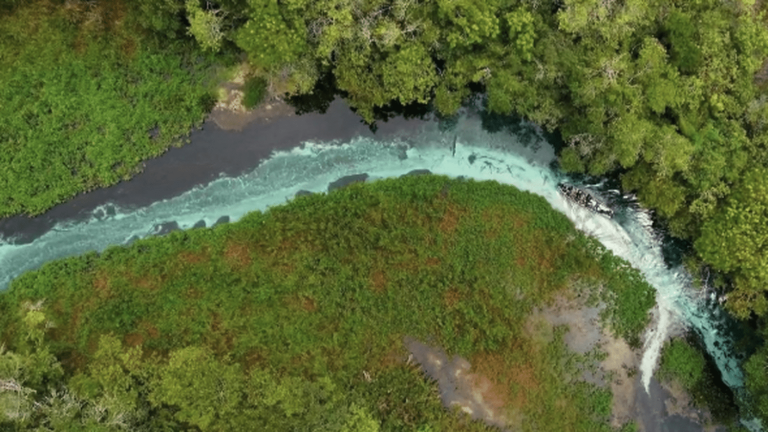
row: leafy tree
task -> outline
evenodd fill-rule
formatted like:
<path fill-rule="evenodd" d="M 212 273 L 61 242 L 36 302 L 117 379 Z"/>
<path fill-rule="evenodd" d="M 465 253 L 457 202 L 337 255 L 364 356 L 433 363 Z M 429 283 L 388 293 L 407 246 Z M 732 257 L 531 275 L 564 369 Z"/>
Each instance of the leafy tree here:
<path fill-rule="evenodd" d="M 419 44 L 412 43 L 402 47 L 388 56 L 382 67 L 382 82 L 388 94 L 387 96 L 397 100 L 404 105 L 414 102 L 427 103 L 431 98 L 431 90 L 437 82 L 437 76 L 434 64 L 427 50 Z"/>
<path fill-rule="evenodd" d="M 92 360 L 88 365 L 87 373 L 81 373 L 73 377 L 69 383 L 69 388 L 76 392 L 78 396 L 84 398 L 94 405 L 98 406 L 106 423 L 123 423 L 133 425 L 137 425 L 145 422 L 149 413 L 149 408 L 145 401 L 147 395 L 144 385 L 148 381 L 149 369 L 142 359 L 143 353 L 141 347 L 125 348 L 119 339 L 112 335 L 102 335 L 99 340 L 99 346 Z"/>
<path fill-rule="evenodd" d="M 499 21 L 497 14 L 499 6 L 498 0 L 494 0 L 479 2 L 468 0 L 437 0 L 437 16 L 447 44 L 452 49 L 459 47 L 466 47 L 484 42 L 497 36 L 500 32 Z"/>
<path fill-rule="evenodd" d="M 134 12 L 128 15 L 127 18 L 131 23 L 137 25 L 160 35 L 165 39 L 174 39 L 183 28 L 182 23 L 181 16 L 185 6 L 184 0 L 134 0 L 131 5 Z"/>
<path fill-rule="evenodd" d="M 506 22 L 509 27 L 509 31 L 508 36 L 511 41 L 514 41 L 517 53 L 522 58 L 528 61 L 532 60 L 534 40 L 535 36 L 534 17 L 530 12 L 524 9 L 519 9 L 505 15 Z"/>
<path fill-rule="evenodd" d="M 203 49 L 215 52 L 219 51 L 224 37 L 223 26 L 223 12 L 221 9 L 215 10 L 204 10 L 200 7 L 199 0 L 187 0 L 186 5 L 187 16 L 190 23 L 189 34 L 195 37 L 197 41 Z"/>
<path fill-rule="evenodd" d="M 380 429 L 380 423 L 374 419 L 367 410 L 354 404 L 350 408 L 350 414 L 340 430 L 342 432 L 378 432 Z"/>
<path fill-rule="evenodd" d="M 735 291 L 729 294 L 728 308 L 740 317 L 748 317 L 751 311 L 763 316 L 768 310 L 768 301 L 765 297 L 765 292 L 768 287 L 768 231 L 768 226 L 765 222 L 768 218 L 768 170 L 759 167 L 748 172 L 740 183 L 734 188 L 722 209 L 702 227 L 702 233 L 695 245 L 702 258 L 719 270 L 736 273 Z"/>
<path fill-rule="evenodd" d="M 250 62 L 256 67 L 266 69 L 278 68 L 295 61 L 307 50 L 306 35 L 306 30 L 300 23 L 285 19 L 277 0 L 248 0 L 249 10 L 248 21 L 236 31 L 234 39 L 236 43 L 248 56 Z"/>
<path fill-rule="evenodd" d="M 673 63 L 681 72 L 690 74 L 695 72 L 698 68 L 702 59 L 702 54 L 698 47 L 696 33 L 696 28 L 693 23 L 691 15 L 682 12 L 678 10 L 673 10 L 669 15 L 665 24 L 665 28 L 668 34 L 669 42 L 672 48 L 672 59 Z"/>
<path fill-rule="evenodd" d="M 705 359 L 701 353 L 682 339 L 674 339 L 664 347 L 663 353 L 658 374 L 660 379 L 665 380 L 678 380 L 683 387 L 689 391 L 699 384 L 704 377 Z"/>
<path fill-rule="evenodd" d="M 172 352 L 167 364 L 160 369 L 151 386 L 152 391 L 148 398 L 154 406 L 167 405 L 177 409 L 174 417 L 180 421 L 196 426 L 204 430 L 219 430 L 241 409 L 243 385 L 242 372 L 238 364 L 229 365 L 214 358 L 210 351 L 202 347 L 190 346 Z"/>
<path fill-rule="evenodd" d="M 745 384 L 750 396 L 751 404 L 756 416 L 764 422 L 768 421 L 768 349 L 764 346 L 759 349 L 756 353 L 752 355 L 744 365 L 744 369 L 746 377 Z"/>

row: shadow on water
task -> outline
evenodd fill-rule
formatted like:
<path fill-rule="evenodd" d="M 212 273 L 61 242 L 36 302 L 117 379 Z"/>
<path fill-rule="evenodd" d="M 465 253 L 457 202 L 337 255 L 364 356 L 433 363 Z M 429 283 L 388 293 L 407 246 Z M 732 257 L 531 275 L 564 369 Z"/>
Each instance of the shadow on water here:
<path fill-rule="evenodd" d="M 313 113 L 318 114 L 325 114 L 333 101 L 337 99 L 347 100 L 348 94 L 336 87 L 335 79 L 332 73 L 325 73 L 317 83 L 311 94 L 288 97 L 285 101 L 294 108 L 297 115 Z M 377 133 L 380 121 L 385 123 L 393 119 L 418 120 L 429 120 L 433 113 L 432 104 L 413 103 L 404 105 L 398 101 L 394 101 L 386 105 L 379 107 L 374 107 L 373 112 L 374 123 L 366 124 L 372 133 Z M 350 107 L 351 112 L 357 113 L 357 109 Z M 366 123 L 362 118 L 358 118 L 361 123 Z"/>
<path fill-rule="evenodd" d="M 312 93 L 304 95 L 288 97 L 285 102 L 295 109 L 295 115 L 302 115 L 311 113 L 320 114 L 325 114 L 328 110 L 332 102 L 340 95 L 335 85 L 335 80 L 332 73 L 325 73 L 318 81 Z"/>

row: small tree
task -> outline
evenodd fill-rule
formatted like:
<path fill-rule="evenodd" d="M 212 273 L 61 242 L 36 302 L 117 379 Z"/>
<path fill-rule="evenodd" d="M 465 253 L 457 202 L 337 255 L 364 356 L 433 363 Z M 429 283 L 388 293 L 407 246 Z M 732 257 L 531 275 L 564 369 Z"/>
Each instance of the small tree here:
<path fill-rule="evenodd" d="M 222 29 L 225 12 L 221 9 L 212 9 L 210 3 L 206 1 L 206 8 L 204 11 L 197 0 L 187 0 L 186 5 L 187 14 L 190 25 L 188 33 L 193 36 L 205 51 L 219 52 L 224 37 L 224 33 Z"/>

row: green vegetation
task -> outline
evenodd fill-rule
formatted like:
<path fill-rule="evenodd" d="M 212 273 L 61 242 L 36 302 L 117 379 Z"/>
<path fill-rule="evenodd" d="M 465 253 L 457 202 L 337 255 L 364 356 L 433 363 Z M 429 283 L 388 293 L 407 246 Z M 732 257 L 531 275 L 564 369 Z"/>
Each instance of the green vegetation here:
<path fill-rule="evenodd" d="M 600 175 L 622 168 L 624 189 L 637 191 L 642 202 L 666 218 L 674 234 L 694 241 L 706 232 L 723 233 L 726 208 L 750 205 L 732 191 L 746 187 L 747 173 L 767 167 L 768 119 L 760 68 L 768 52 L 768 30 L 763 22 L 765 2 L 702 0 L 557 1 L 381 0 L 222 0 L 214 3 L 195 0 L 138 1 L 129 8 L 120 0 L 99 3 L 71 0 L 62 8 L 42 0 L 24 4 L 6 0 L 3 7 L 14 12 L 3 17 L 0 82 L 4 126 L 0 133 L 5 157 L 0 162 L 0 215 L 38 213 L 79 192 L 114 183 L 135 173 L 141 160 L 158 155 L 202 117 L 211 100 L 200 81 L 207 62 L 244 54 L 256 75 L 246 91 L 248 106 L 258 103 L 265 79 L 271 92 L 310 95 L 330 75 L 336 88 L 367 121 L 374 120 L 374 111 L 395 104 L 429 103 L 443 115 L 453 115 L 473 89 L 485 92 L 489 111 L 518 114 L 562 135 L 567 145 L 560 155 L 563 168 Z M 718 270 L 733 273 L 736 292 L 728 307 L 740 316 L 766 312 L 764 270 L 726 263 L 733 251 L 704 240 L 700 255 Z M 744 232 L 761 230 L 753 222 L 744 220 Z M 762 263 L 763 252 L 742 251 Z M 199 51 L 189 48 L 189 39 L 197 40 Z M 148 130 L 160 131 L 158 137 L 150 140 Z"/>
<path fill-rule="evenodd" d="M 212 102 L 205 80 L 212 59 L 203 57 L 192 44 L 181 41 L 159 41 L 148 35 L 136 24 L 132 24 L 126 6 L 119 2 L 100 3 L 70 2 L 63 6 L 39 0 L 19 7 L 11 14 L 0 19 L 0 133 L 0 217 L 21 213 L 38 214 L 78 193 L 113 184 L 138 172 L 143 160 L 160 155 L 173 145 L 180 145 L 182 136 L 203 119 Z"/>
<path fill-rule="evenodd" d="M 701 349 L 691 344 L 684 339 L 676 338 L 667 343 L 662 352 L 662 356 L 657 376 L 662 381 L 677 381 L 691 397 L 695 406 L 704 409 L 711 413 L 715 422 L 720 425 L 726 425 L 734 431 L 739 425 L 738 410 L 732 393 L 721 380 L 716 366 L 708 363 Z"/>
<path fill-rule="evenodd" d="M 768 175 L 768 49 L 767 2 L 706 0 L 422 0 L 166 0 L 34 1 L 0 0 L 0 217 L 22 213 L 37 214 L 78 193 L 116 183 L 138 172 L 142 160 L 161 154 L 200 121 L 213 102 L 206 81 L 211 65 L 245 57 L 255 75 L 246 87 L 246 105 L 254 106 L 268 93 L 325 98 L 341 94 L 368 123 L 393 106 L 427 104 L 445 117 L 454 114 L 474 91 L 484 93 L 489 112 L 518 115 L 561 134 L 566 145 L 559 153 L 561 166 L 569 171 L 598 175 L 620 172 L 624 191 L 636 191 L 643 204 L 657 211 L 674 235 L 692 242 L 706 272 L 731 289 L 726 306 L 738 318 L 768 317 L 768 254 L 766 250 L 766 179 Z M 749 385 L 756 396 L 768 391 L 768 379 Z M 765 362 L 767 353 L 759 350 L 752 364 Z"/>
<path fill-rule="evenodd" d="M 40 426 L 60 430 L 115 430 L 122 426 L 135 430 L 246 430 L 255 423 L 269 430 L 389 431 L 394 430 L 492 430 L 490 426 L 442 408 L 435 385 L 410 361 L 402 338 L 412 336 L 470 360 L 473 372 L 488 377 L 494 397 L 503 402 L 509 420 L 525 430 L 610 431 L 611 391 L 581 381 L 581 369 L 593 359 L 570 352 L 562 341 L 566 328 L 542 325 L 526 330 L 528 314 L 561 295 L 600 296 L 608 305 L 607 323 L 617 333 L 635 337 L 647 324 L 655 293 L 637 271 L 576 230 L 565 216 L 553 210 L 543 198 L 498 183 L 454 180 L 436 176 L 418 176 L 353 185 L 326 195 L 303 196 L 265 213 L 253 212 L 235 224 L 178 232 L 51 263 L 16 279 L 0 297 L 0 340 L 9 350 L 0 354 L 0 384 L 16 390 L 0 392 L 0 425 L 17 431 Z"/>
<path fill-rule="evenodd" d="M 768 311 L 768 300 L 765 296 L 765 291 L 768 286 L 768 250 L 765 246 L 768 242 L 768 169 L 754 169 L 747 173 L 741 182 L 730 195 L 722 210 L 702 227 L 702 236 L 698 239 L 696 246 L 702 257 L 718 268 L 736 274 L 736 289 L 729 294 L 729 302 L 733 311 L 741 318 L 748 318 L 750 310 L 762 315 Z"/>
<path fill-rule="evenodd" d="M 692 389 L 702 380 L 706 363 L 705 359 L 699 351 L 681 339 L 674 339 L 665 346 L 663 352 L 658 374 L 659 379 L 664 380 L 676 380 L 688 390 Z"/>
<path fill-rule="evenodd" d="M 259 105 L 265 97 L 268 83 L 264 78 L 256 76 L 257 77 L 250 77 L 246 80 L 244 88 L 244 94 L 242 103 L 245 108 L 249 109 Z"/>
<path fill-rule="evenodd" d="M 562 0 L 508 1 L 436 0 L 417 2 L 402 0 L 285 0 L 250 0 L 247 10 L 221 4 L 246 21 L 228 35 L 248 56 L 249 62 L 270 82 L 287 82 L 281 87 L 290 93 L 307 94 L 320 77 L 331 74 L 338 90 L 367 122 L 374 121 L 376 110 L 395 104 L 428 103 L 444 116 L 453 115 L 474 89 L 484 93 L 489 111 L 522 116 L 548 129 L 560 131 L 567 146 L 559 154 L 563 169 L 599 176 L 621 170 L 623 190 L 636 191 L 642 203 L 655 210 L 675 236 L 695 242 L 697 257 L 713 270 L 724 273 L 731 291 L 726 308 L 739 318 L 768 315 L 768 257 L 765 246 L 768 215 L 765 188 L 768 164 L 768 82 L 765 61 L 768 54 L 767 2 L 704 0 Z"/>
<path fill-rule="evenodd" d="M 766 166 L 768 110 L 763 89 L 754 80 L 768 52 L 768 31 L 763 21 L 763 8 L 744 2 L 655 0 L 605 1 L 432 1 L 368 0 L 359 2 L 294 0 L 281 2 L 252 0 L 242 16 L 248 21 L 229 35 L 247 54 L 252 65 L 270 81 L 290 80 L 284 88 L 293 93 L 307 93 L 322 75 L 332 73 L 338 89 L 367 121 L 373 121 L 375 110 L 391 104 L 430 103 L 443 115 L 453 115 L 475 86 L 486 94 L 488 110 L 499 113 L 515 113 L 562 134 L 568 146 L 561 153 L 561 165 L 568 170 L 598 175 L 621 169 L 624 189 L 637 191 L 641 201 L 664 217 L 675 235 L 696 241 L 703 226 L 722 232 L 726 201 L 751 169 Z M 736 295 L 728 307 L 740 316 L 767 311 L 765 278 L 752 266 L 719 265 L 733 255 L 728 248 L 709 248 L 701 255 L 718 270 L 735 272 Z M 760 263 L 763 252 L 751 255 Z M 749 231 L 758 230 L 752 220 Z"/>

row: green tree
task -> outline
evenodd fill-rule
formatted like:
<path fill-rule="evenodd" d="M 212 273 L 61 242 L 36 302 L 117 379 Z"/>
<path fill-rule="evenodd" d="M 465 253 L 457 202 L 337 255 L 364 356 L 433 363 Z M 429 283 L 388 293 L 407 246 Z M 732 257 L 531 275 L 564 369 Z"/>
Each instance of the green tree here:
<path fill-rule="evenodd" d="M 229 420 L 237 414 L 241 407 L 244 384 L 241 368 L 236 364 L 227 364 L 216 359 L 208 349 L 200 347 L 190 346 L 172 352 L 167 364 L 161 368 L 151 385 L 152 390 L 149 396 L 150 402 L 156 406 L 167 405 L 177 409 L 174 417 L 180 421 L 196 426 L 204 430 L 222 430 Z"/>
<path fill-rule="evenodd" d="M 702 354 L 683 340 L 679 339 L 674 339 L 664 347 L 658 374 L 659 378 L 663 380 L 677 380 L 682 384 L 684 388 L 690 391 L 701 382 L 704 376 L 704 370 L 706 366 L 706 361 Z"/>
<path fill-rule="evenodd" d="M 434 64 L 427 50 L 419 44 L 411 43 L 400 48 L 388 56 L 386 61 L 382 65 L 381 75 L 383 84 L 388 93 L 386 97 L 390 99 L 396 99 L 404 105 L 412 102 L 427 103 L 431 98 L 431 90 L 437 82 L 437 76 Z"/>
<path fill-rule="evenodd" d="M 747 173 L 742 180 L 733 190 L 722 209 L 702 227 L 701 237 L 696 241 L 695 246 L 702 258 L 713 265 L 717 269 L 736 274 L 735 291 L 729 294 L 728 308 L 738 316 L 746 319 L 752 311 L 763 316 L 768 310 L 768 301 L 765 297 L 765 292 L 768 288 L 768 226 L 768 170 L 760 167 Z"/>
<path fill-rule="evenodd" d="M 465 47 L 482 43 L 497 36 L 500 32 L 499 21 L 497 14 L 499 6 L 498 0 L 492 0 L 480 2 L 468 0 L 437 0 L 437 15 L 445 40 L 450 48 Z"/>
<path fill-rule="evenodd" d="M 224 38 L 223 23 L 223 16 L 225 12 L 221 9 L 211 10 L 203 10 L 200 5 L 198 0 L 187 0 L 185 5 L 187 13 L 187 17 L 190 23 L 188 33 L 193 36 L 204 50 L 216 52 L 220 50 L 222 42 Z"/>
<path fill-rule="evenodd" d="M 298 60 L 301 55 L 308 49 L 306 41 L 306 29 L 301 21 L 286 20 L 277 0 L 248 0 L 249 11 L 247 22 L 237 30 L 234 38 L 235 42 L 248 56 L 250 62 L 256 67 L 266 69 L 278 68 Z"/>
<path fill-rule="evenodd" d="M 698 46 L 697 32 L 691 16 L 678 10 L 673 10 L 669 15 L 666 21 L 665 26 L 672 49 L 672 59 L 673 63 L 681 72 L 690 74 L 695 72 L 698 68 L 702 59 L 702 54 Z"/>
<path fill-rule="evenodd" d="M 768 419 L 768 350 L 764 345 L 754 354 L 749 359 L 744 365 L 745 379 L 745 384 L 750 396 L 752 407 L 757 417 L 765 423 Z"/>
<path fill-rule="evenodd" d="M 367 410 L 354 404 L 350 408 L 350 414 L 340 431 L 343 432 L 378 432 L 380 429 L 380 423 L 373 418 Z"/>

